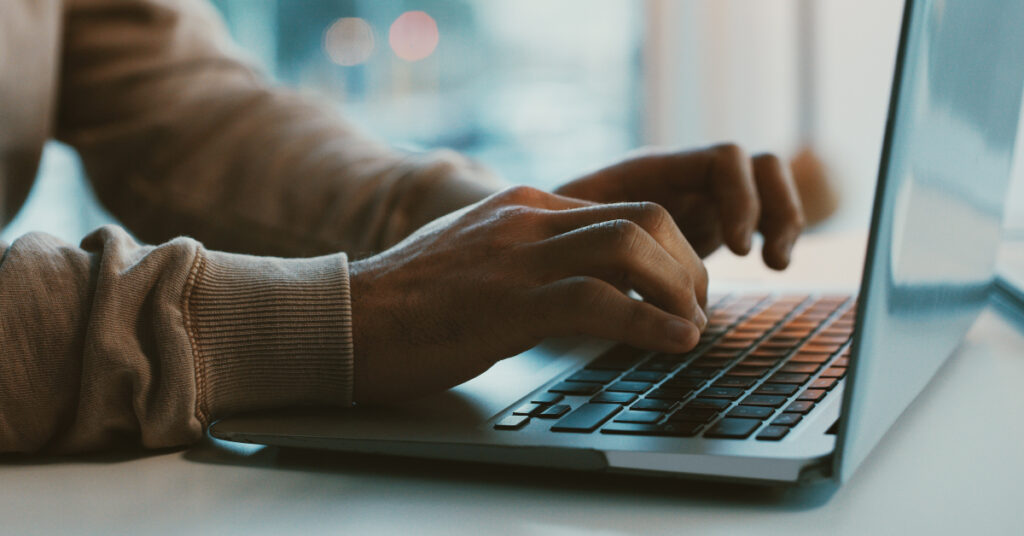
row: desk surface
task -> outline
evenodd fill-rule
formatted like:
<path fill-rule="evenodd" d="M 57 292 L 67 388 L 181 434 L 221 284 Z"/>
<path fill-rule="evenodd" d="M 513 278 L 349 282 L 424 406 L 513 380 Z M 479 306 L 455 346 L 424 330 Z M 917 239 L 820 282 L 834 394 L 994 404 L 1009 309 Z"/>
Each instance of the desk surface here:
<path fill-rule="evenodd" d="M 988 309 L 970 332 L 964 343 L 849 482 L 839 489 L 827 484 L 788 490 L 494 466 L 349 455 L 235 445 L 211 440 L 186 451 L 115 458 L 0 460 L 0 534 L 119 533 L 283 534 L 292 533 L 539 534 L 543 535 L 680 533 L 695 530 L 701 534 L 771 533 L 904 534 L 1020 534 L 1024 529 L 1024 394 L 1019 392 L 1024 375 L 1024 336 L 1017 326 Z"/>

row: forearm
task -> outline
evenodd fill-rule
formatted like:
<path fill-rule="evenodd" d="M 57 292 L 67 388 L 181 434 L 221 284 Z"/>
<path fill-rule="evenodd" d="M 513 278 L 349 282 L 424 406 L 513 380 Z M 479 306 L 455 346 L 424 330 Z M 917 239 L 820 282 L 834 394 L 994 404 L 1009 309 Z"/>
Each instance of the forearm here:
<path fill-rule="evenodd" d="M 118 228 L 108 227 L 92 233 L 77 249 L 41 233 L 24 236 L 9 247 L 0 244 L 0 405 L 0 452 L 73 452 L 95 450 L 126 443 L 154 447 L 180 446 L 198 440 L 211 419 L 235 412 L 303 405 L 350 405 L 352 389 L 352 337 L 347 265 L 344 255 L 295 260 L 243 256 L 208 251 L 193 240 L 178 239 L 158 247 L 139 246 Z"/>
<path fill-rule="evenodd" d="M 497 182 L 478 166 L 451 153 L 407 154 L 377 143 L 345 122 L 328 102 L 272 86 L 239 57 L 214 13 L 205 3 L 185 0 L 172 4 L 151 1 L 123 2 L 97 0 L 73 2 L 68 19 L 58 135 L 79 150 L 102 202 L 140 237 L 153 243 L 186 233 L 217 249 L 268 255 L 305 256 L 341 251 L 363 254 L 387 248 L 429 220 L 482 198 L 498 189 Z"/>

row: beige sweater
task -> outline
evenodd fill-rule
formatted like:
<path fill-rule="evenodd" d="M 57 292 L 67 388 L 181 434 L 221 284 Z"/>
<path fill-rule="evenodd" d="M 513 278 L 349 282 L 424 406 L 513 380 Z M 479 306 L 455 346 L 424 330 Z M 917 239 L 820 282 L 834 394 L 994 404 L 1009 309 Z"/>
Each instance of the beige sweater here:
<path fill-rule="evenodd" d="M 106 227 L 89 234 L 78 248 L 42 234 L 28 234 L 9 245 L 0 243 L 0 452 L 87 451 L 124 443 L 158 447 L 182 445 L 199 439 L 211 418 L 238 411 L 311 404 L 351 405 L 358 349 L 353 349 L 347 263 L 343 250 L 362 255 L 388 247 L 428 219 L 484 196 L 490 190 L 470 182 L 483 172 L 450 154 L 402 155 L 365 139 L 332 113 L 329 106 L 269 86 L 237 57 L 213 9 L 200 0 L 1 0 L 0 5 L 0 216 L 5 224 L 17 211 L 31 187 L 44 141 L 55 136 L 78 149 L 101 201 L 142 240 L 163 246 L 141 246 L 120 228 Z"/>

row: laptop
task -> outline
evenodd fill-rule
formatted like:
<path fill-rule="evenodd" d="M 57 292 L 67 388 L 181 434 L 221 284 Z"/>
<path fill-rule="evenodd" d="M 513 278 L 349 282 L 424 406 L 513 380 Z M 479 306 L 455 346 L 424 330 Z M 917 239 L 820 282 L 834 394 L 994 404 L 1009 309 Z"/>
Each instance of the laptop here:
<path fill-rule="evenodd" d="M 1005 314 L 1019 322 L 1024 323 L 1024 230 L 1016 229 L 1009 232 L 1000 249 L 997 266 L 997 274 L 992 301 Z"/>
<path fill-rule="evenodd" d="M 911 0 L 905 6 L 864 271 L 859 293 L 847 295 L 740 293 L 715 297 L 709 309 L 710 324 L 696 349 L 683 355 L 654 353 L 597 340 L 552 340 L 496 365 L 486 373 L 447 392 L 390 407 L 295 411 L 232 417 L 212 424 L 210 434 L 220 439 L 261 444 L 444 459 L 786 485 L 826 479 L 845 482 L 957 346 L 991 294 L 1002 213 L 1017 130 L 1024 73 L 1024 2 Z"/>

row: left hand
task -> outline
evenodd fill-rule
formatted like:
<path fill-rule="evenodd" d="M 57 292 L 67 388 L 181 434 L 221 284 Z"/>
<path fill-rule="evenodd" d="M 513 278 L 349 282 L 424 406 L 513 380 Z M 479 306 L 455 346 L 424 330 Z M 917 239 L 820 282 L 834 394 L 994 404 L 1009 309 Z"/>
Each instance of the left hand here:
<path fill-rule="evenodd" d="M 735 254 L 744 255 L 750 252 L 753 232 L 758 231 L 764 236 L 763 259 L 767 266 L 779 270 L 788 266 L 792 248 L 804 225 L 803 210 L 789 167 L 773 154 L 761 154 L 750 158 L 736 145 L 724 144 L 696 151 L 649 154 L 629 159 L 567 183 L 555 190 L 556 194 L 602 203 L 649 201 L 658 203 L 668 210 L 687 239 L 701 257 L 705 257 L 725 243 Z"/>

